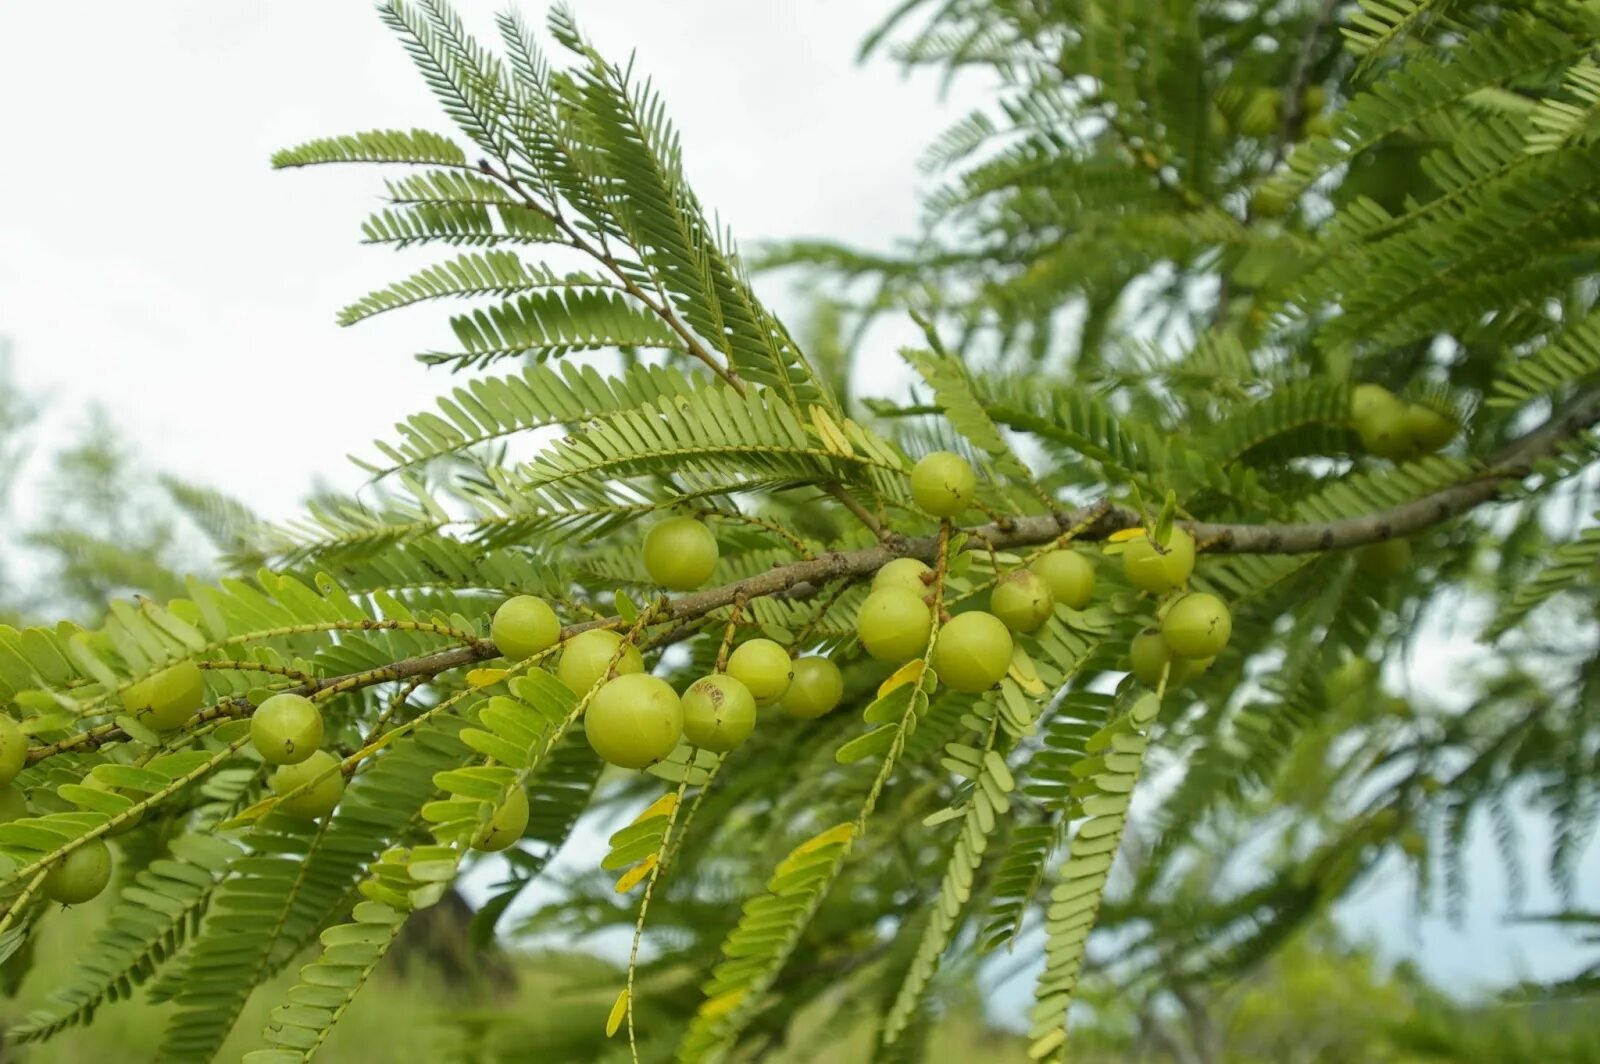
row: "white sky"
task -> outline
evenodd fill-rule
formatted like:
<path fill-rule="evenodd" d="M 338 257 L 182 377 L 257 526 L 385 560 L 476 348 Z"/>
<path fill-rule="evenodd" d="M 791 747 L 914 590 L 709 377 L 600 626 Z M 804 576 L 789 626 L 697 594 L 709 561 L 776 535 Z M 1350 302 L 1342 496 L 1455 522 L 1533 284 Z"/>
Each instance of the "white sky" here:
<path fill-rule="evenodd" d="M 181 0 L 139 5 L 103 2 L 7 4 L 0 35 L 12 45 L 0 70 L 0 93 L 10 102 L 0 123 L 14 159 L 0 170 L 0 202 L 10 205 L 0 232 L 0 335 L 11 336 L 21 385 L 50 395 L 57 430 L 91 400 L 105 403 L 152 466 L 232 492 L 270 517 L 290 516 L 315 474 L 350 488 L 361 479 L 343 456 L 363 452 L 399 418 L 426 407 L 449 382 L 410 357 L 418 350 L 450 344 L 444 308 L 437 304 L 340 330 L 333 316 L 342 305 L 421 266 L 426 257 L 359 245 L 359 223 L 377 203 L 381 170 L 372 166 L 271 172 L 271 151 L 317 136 L 377 127 L 450 129 L 409 59 L 367 3 L 344 0 Z M 605 53 L 621 58 L 636 48 L 639 68 L 654 77 L 682 134 L 690 177 L 702 199 L 742 241 L 817 234 L 880 247 L 916 228 L 917 153 L 960 110 L 939 105 L 932 78 L 906 79 L 885 61 L 857 67 L 853 51 L 887 5 L 834 0 L 763 4 L 723 0 L 585 0 L 576 6 L 581 23 Z M 486 37 L 504 0 L 464 0 L 459 10 Z M 527 5 L 528 20 L 542 25 L 543 5 Z"/>
<path fill-rule="evenodd" d="M 59 440 L 90 401 L 105 404 L 148 465 L 233 493 L 268 517 L 288 517 L 315 476 L 348 489 L 362 479 L 343 456 L 362 452 L 398 418 L 430 406 L 447 379 L 410 356 L 449 340 L 441 307 L 388 315 L 345 331 L 332 323 L 338 307 L 417 268 L 423 258 L 358 245 L 358 223 L 377 202 L 379 169 L 360 167 L 273 173 L 266 164 L 272 150 L 317 136 L 377 127 L 448 127 L 404 53 L 363 1 L 170 0 L 146 5 L 92 0 L 86 3 L 14 3 L 0 13 L 0 37 L 10 45 L 0 69 L 0 137 L 12 156 L 0 170 L 0 334 L 12 338 L 21 385 L 52 398 L 43 438 Z M 819 235 L 879 248 L 916 230 L 919 151 L 981 94 L 965 83 L 942 105 L 932 78 L 906 79 L 885 60 L 857 67 L 854 48 L 889 4 L 848 0 L 764 3 L 735 0 L 584 0 L 575 6 L 586 31 L 611 56 L 636 48 L 682 133 L 689 175 L 701 197 L 742 240 Z M 1426 946 L 1434 977 L 1466 984 L 1533 971 L 1550 976 L 1580 959 L 1549 932 L 1510 931 L 1500 925 L 1499 873 L 1486 851 L 1474 864 L 1484 879 L 1465 932 L 1411 918 L 1401 877 L 1387 877 L 1347 911 L 1354 930 L 1379 933 L 1399 955 Z M 462 0 L 461 12 L 485 35 L 502 0 Z"/>

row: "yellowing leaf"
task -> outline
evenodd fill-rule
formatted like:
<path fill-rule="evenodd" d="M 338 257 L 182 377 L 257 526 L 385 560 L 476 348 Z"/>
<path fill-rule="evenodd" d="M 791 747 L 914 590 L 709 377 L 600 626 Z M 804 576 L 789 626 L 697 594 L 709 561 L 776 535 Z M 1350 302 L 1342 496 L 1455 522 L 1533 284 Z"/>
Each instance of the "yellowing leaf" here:
<path fill-rule="evenodd" d="M 827 411 L 821 405 L 811 405 L 810 410 L 810 417 L 826 450 L 832 453 L 844 456 L 851 456 L 854 452 L 849 439 Z"/>
<path fill-rule="evenodd" d="M 882 682 L 877 692 L 877 697 L 881 699 L 891 692 L 900 687 L 915 681 L 921 677 L 925 664 L 922 659 L 915 659 L 904 664 Z"/>
<path fill-rule="evenodd" d="M 1119 530 L 1111 534 L 1108 538 L 1109 543 L 1122 543 L 1145 537 L 1146 531 L 1141 527 L 1136 527 Z"/>
<path fill-rule="evenodd" d="M 218 825 L 220 830 L 229 830 L 239 827 L 248 826 L 263 817 L 276 804 L 278 799 L 274 796 L 266 798 L 247 808 L 228 820 Z"/>
<path fill-rule="evenodd" d="M 1033 1060 L 1041 1060 L 1062 1046 L 1066 1040 L 1066 1033 L 1064 1027 L 1057 1027 L 1044 1036 L 1036 1040 L 1030 1047 L 1028 1051 L 1029 1058 Z"/>
<path fill-rule="evenodd" d="M 823 831 L 797 846 L 793 853 L 798 854 L 808 853 L 832 844 L 849 842 L 855 834 L 855 826 L 853 822 L 845 822 Z"/>
<path fill-rule="evenodd" d="M 630 990 L 625 986 L 620 992 L 608 1016 L 606 1027 L 606 1034 L 608 1038 L 614 1036 L 620 1027 L 627 1013 L 630 996 Z"/>
<path fill-rule="evenodd" d="M 642 881 L 655 869 L 658 861 L 658 854 L 652 854 L 623 874 L 616 883 L 615 890 L 617 894 L 625 894 Z"/>
<path fill-rule="evenodd" d="M 708 1018 L 713 1018 L 725 1015 L 737 1008 L 746 993 L 745 989 L 735 989 L 708 999 L 702 1003 L 698 1010 L 699 1015 Z"/>
<path fill-rule="evenodd" d="M 469 671 L 466 676 L 466 683 L 473 688 L 481 688 L 491 686 L 500 682 L 507 676 L 509 670 L 502 668 L 477 668 Z"/>
<path fill-rule="evenodd" d="M 1048 688 L 1042 681 L 1030 657 L 1019 643 L 1014 644 L 1012 658 L 1007 674 L 1029 695 L 1042 696 L 1048 693 Z"/>
<path fill-rule="evenodd" d="M 660 797 L 632 820 L 631 824 L 638 824 L 653 817 L 671 815 L 677 805 L 677 796 L 675 792 L 667 792 Z"/>

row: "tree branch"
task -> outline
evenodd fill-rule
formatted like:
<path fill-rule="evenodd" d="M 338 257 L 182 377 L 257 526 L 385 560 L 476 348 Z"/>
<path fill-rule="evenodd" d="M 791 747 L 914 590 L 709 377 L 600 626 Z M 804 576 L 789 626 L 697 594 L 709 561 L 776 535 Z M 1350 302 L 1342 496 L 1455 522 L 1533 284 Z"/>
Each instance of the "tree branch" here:
<path fill-rule="evenodd" d="M 1389 509 L 1337 521 L 1276 524 L 1181 522 L 1205 553 L 1299 554 L 1349 549 L 1417 533 L 1497 498 L 1509 484 L 1524 477 L 1574 435 L 1600 422 L 1600 387 L 1581 393 L 1563 412 L 1498 451 L 1475 477 Z M 836 581 L 847 584 L 866 579 L 895 558 L 912 557 L 931 563 L 939 557 L 940 535 L 911 538 L 891 535 L 877 546 L 851 551 L 837 551 L 779 566 L 741 581 L 665 600 L 652 611 L 651 624 L 673 626 L 668 635 L 692 635 L 700 618 L 735 602 L 775 595 L 803 598 Z M 1100 541 L 1121 530 L 1141 526 L 1138 511 L 1100 501 L 1071 511 L 1017 517 L 963 530 L 969 538 L 993 549 L 1046 545 L 1070 534 L 1074 540 Z M 295 693 L 342 692 L 395 681 L 432 676 L 501 656 L 492 642 L 479 641 L 360 672 L 326 678 L 286 689 Z M 28 750 L 29 764 L 67 750 L 86 750 L 130 738 L 119 726 L 110 723 Z M 252 708 L 242 699 L 227 699 L 197 713 L 196 721 L 248 714 Z M 619 617 L 582 621 L 562 628 L 562 641 L 589 629 L 619 627 Z"/>

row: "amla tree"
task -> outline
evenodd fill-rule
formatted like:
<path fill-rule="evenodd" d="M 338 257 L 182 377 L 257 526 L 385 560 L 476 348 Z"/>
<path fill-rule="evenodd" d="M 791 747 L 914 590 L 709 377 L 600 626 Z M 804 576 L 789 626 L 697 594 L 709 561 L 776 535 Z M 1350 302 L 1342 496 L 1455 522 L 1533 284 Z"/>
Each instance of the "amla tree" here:
<path fill-rule="evenodd" d="M 1 763 L 8 788 L 0 944 L 14 952 L 49 906 L 93 894 L 114 834 L 116 908 L 70 984 L 10 1037 L 41 1040 L 143 984 L 176 1003 L 162 1059 L 206 1059 L 221 1045 L 251 988 L 320 942 L 267 1029 L 259 1063 L 309 1058 L 413 913 L 435 901 L 487 850 L 506 855 L 510 876 L 480 918 L 487 931 L 596 803 L 645 808 L 611 838 L 602 891 L 575 882 L 540 924 L 634 927 L 634 948 L 592 1053 L 702 1061 L 757 1054 L 811 1001 L 874 1020 L 885 1055 L 920 1056 L 941 967 L 1043 930 L 1031 1055 L 1064 1058 L 1067 1013 L 1119 846 L 1137 859 L 1104 915 L 1125 928 L 1119 978 L 1208 978 L 1257 957 L 1358 879 L 1384 847 L 1435 816 L 1447 870 L 1474 809 L 1529 783 L 1556 815 L 1560 880 L 1594 819 L 1592 629 L 1566 629 L 1541 679 L 1507 654 L 1468 713 L 1386 712 L 1375 670 L 1438 595 L 1471 596 L 1506 643 L 1543 600 L 1586 583 L 1600 543 L 1590 531 L 1558 544 L 1540 519 L 1589 472 L 1600 401 L 1593 259 L 1599 225 L 1593 4 L 1362 3 L 945 4 L 899 49 L 908 62 L 993 63 L 1005 86 L 999 110 L 965 119 L 934 147 L 933 163 L 963 169 L 931 199 L 928 238 L 901 257 L 806 244 L 769 254 L 834 279 L 837 315 L 914 312 L 927 343 L 901 355 L 922 382 L 909 394 L 847 401 L 854 360 L 891 358 L 820 334 L 812 357 L 754 293 L 737 254 L 688 187 L 678 141 L 647 82 L 592 50 L 563 9 L 548 24 L 567 66 L 553 65 L 517 16 L 500 18 L 501 52 L 476 44 L 442 3 L 381 5 L 459 132 L 379 130 L 313 141 L 275 156 L 276 165 L 395 164 L 366 241 L 460 249 L 344 310 L 345 324 L 429 300 L 467 298 L 450 346 L 419 357 L 467 377 L 367 458 L 379 502 L 321 499 L 296 523 L 255 532 L 252 578 L 191 585 L 183 599 L 114 603 L 100 628 L 0 629 Z M 1303 805 L 1270 867 L 1164 906 L 1210 833 L 1276 801 Z M 1154 761 L 1184 769 L 1139 826 L 1129 804 Z M 546 441 L 530 461 L 507 463 L 499 444 L 519 434 Z M 644 997 L 675 1020 L 634 1023 Z M 650 930 L 673 948 L 640 956 Z"/>

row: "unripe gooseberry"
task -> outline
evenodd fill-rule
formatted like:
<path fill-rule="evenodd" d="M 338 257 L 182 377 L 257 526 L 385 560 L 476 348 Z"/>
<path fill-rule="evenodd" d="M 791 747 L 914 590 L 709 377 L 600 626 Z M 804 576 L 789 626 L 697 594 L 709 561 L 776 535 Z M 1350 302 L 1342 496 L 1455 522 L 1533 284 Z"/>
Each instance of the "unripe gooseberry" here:
<path fill-rule="evenodd" d="M 501 655 L 516 662 L 527 659 L 554 645 L 560 637 L 560 622 L 552 608 L 544 600 L 528 595 L 518 595 L 507 600 L 496 610 L 491 623 L 491 638 Z"/>
<path fill-rule="evenodd" d="M 1319 112 L 1327 105 L 1328 93 L 1322 85 L 1311 85 L 1306 88 L 1302 95 L 1302 110 L 1308 114 Z"/>
<path fill-rule="evenodd" d="M 837 666 L 828 657 L 808 656 L 795 660 L 793 677 L 788 690 L 779 703 L 780 708 L 787 713 L 800 719 L 815 719 L 833 710 L 839 703 L 843 694 L 843 678 Z"/>
<path fill-rule="evenodd" d="M 297 819 L 318 819 L 332 812 L 342 797 L 346 782 L 340 766 L 340 760 L 328 751 L 319 749 L 303 761 L 278 767 L 271 778 L 271 788 L 280 798 L 276 808 Z M 306 789 L 296 794 L 292 793 L 307 783 Z"/>
<path fill-rule="evenodd" d="M 1376 672 L 1376 667 L 1368 658 L 1353 654 L 1324 678 L 1324 691 L 1329 703 L 1339 704 L 1364 691 Z"/>
<path fill-rule="evenodd" d="M 1404 539 L 1393 539 L 1365 545 L 1357 553 L 1357 565 L 1362 572 L 1372 576 L 1388 579 L 1402 575 L 1410 569 L 1412 561 L 1412 552 L 1409 542 Z"/>
<path fill-rule="evenodd" d="M 556 675 L 567 687 L 580 696 L 585 694 L 606 675 L 611 662 L 624 640 L 618 633 L 605 629 L 592 629 L 579 633 L 564 644 Z M 629 644 L 613 668 L 617 675 L 643 673 L 643 662 L 638 650 Z"/>
<path fill-rule="evenodd" d="M 667 518 L 653 526 L 646 535 L 643 548 L 644 564 L 652 580 L 663 587 L 674 590 L 690 590 L 700 586 L 711 577 L 719 557 L 719 548 L 715 536 L 702 522 L 690 517 Z"/>
<path fill-rule="evenodd" d="M 749 737 L 755 727 L 757 703 L 748 686 L 733 675 L 723 673 L 705 676 L 691 684 L 682 697 L 683 735 L 691 744 L 719 753 L 728 753 Z"/>
<path fill-rule="evenodd" d="M 684 715 L 679 697 L 665 681 L 650 675 L 635 673 L 619 676 L 606 682 L 590 701 L 584 716 L 586 736 L 591 746 L 600 757 L 614 765 L 631 769 L 643 769 L 667 757 L 676 747 L 683 733 Z"/>
<path fill-rule="evenodd" d="M 1054 605 L 1054 598 L 1046 581 L 1034 572 L 1024 569 L 1007 574 L 998 582 L 990 596 L 990 612 L 1013 632 L 1031 632 L 1041 626 L 1051 615 Z"/>
<path fill-rule="evenodd" d="M 296 764 L 310 757 L 323 743 L 324 725 L 320 710 L 315 703 L 301 695 L 284 691 L 266 699 L 251 715 L 250 732 L 253 746 L 265 762 L 275 765 Z"/>
<path fill-rule="evenodd" d="M 976 475 L 972 465 L 959 455 L 949 451 L 935 451 L 916 462 L 911 474 L 911 486 L 913 498 L 919 508 L 932 516 L 949 517 L 959 514 L 970 506 L 976 494 Z"/>
<path fill-rule="evenodd" d="M 926 648 L 932 631 L 932 615 L 930 607 L 921 596 L 899 587 L 888 587 L 871 593 L 863 603 L 858 614 L 856 629 L 858 637 L 870 656 L 878 660 L 893 663 L 903 662 L 922 655 Z"/>
<path fill-rule="evenodd" d="M 1231 634 L 1231 615 L 1226 605 L 1219 597 L 1206 593 L 1190 593 L 1171 605 L 1161 621 L 1161 635 L 1174 653 L 1190 659 L 1212 658 L 1224 649 Z"/>
<path fill-rule="evenodd" d="M 1191 534 L 1183 528 L 1174 526 L 1165 548 L 1157 548 L 1147 533 L 1128 542 L 1122 555 L 1123 569 L 1126 578 L 1136 588 L 1156 594 L 1163 594 L 1182 586 L 1192 573 L 1195 563 L 1195 543 Z"/>
<path fill-rule="evenodd" d="M 1413 445 L 1409 430 L 1406 405 L 1386 389 L 1374 384 L 1362 384 L 1352 388 L 1350 412 L 1352 425 L 1357 433 L 1365 450 L 1380 457 L 1398 460 L 1407 457 L 1412 453 Z"/>
<path fill-rule="evenodd" d="M 1325 138 L 1333 135 L 1335 127 L 1333 120 L 1329 115 L 1321 113 L 1314 113 L 1305 118 L 1302 129 L 1305 135 Z"/>
<path fill-rule="evenodd" d="M 886 587 L 900 587 L 921 596 L 927 593 L 929 585 L 923 578 L 925 574 L 930 574 L 933 570 L 923 562 L 915 558 L 897 558 L 879 569 L 871 584 L 872 591 L 880 590 Z"/>
<path fill-rule="evenodd" d="M 1405 429 L 1416 453 L 1424 454 L 1434 453 L 1444 447 L 1455 437 L 1458 427 L 1454 420 L 1431 408 L 1417 403 L 1411 403 L 1406 406 L 1404 418 Z"/>
<path fill-rule="evenodd" d="M 97 838 L 74 849 L 52 867 L 40 886 L 45 896 L 61 904 L 80 904 L 91 900 L 102 892 L 110 881 L 112 869 L 112 857 L 108 846 L 102 839 Z"/>
<path fill-rule="evenodd" d="M 138 792 L 123 788 L 112 787 L 91 773 L 82 780 L 81 785 L 88 788 L 108 793 L 113 793 L 136 803 L 143 800 L 144 796 Z M 144 810 L 140 810 L 137 814 L 105 832 L 103 837 L 114 837 L 122 835 L 136 828 L 143 819 Z"/>
<path fill-rule="evenodd" d="M 184 661 L 163 670 L 129 687 L 120 694 L 125 710 L 142 723 L 158 731 L 172 730 L 183 726 L 204 703 L 205 695 L 203 673 L 193 662 Z"/>
<path fill-rule="evenodd" d="M 0 786 L 0 824 L 6 823 L 29 816 L 29 812 L 25 794 L 21 788 L 9 783 Z"/>
<path fill-rule="evenodd" d="M 1153 689 L 1159 687 L 1164 669 L 1168 688 L 1175 688 L 1191 676 L 1192 668 L 1189 660 L 1174 654 L 1159 631 L 1155 629 L 1145 629 L 1134 637 L 1129 647 L 1132 674 L 1138 682 Z"/>
<path fill-rule="evenodd" d="M 26 765 L 29 743 L 26 735 L 17 721 L 8 714 L 0 713 L 0 784 L 8 784 L 18 776 Z"/>
<path fill-rule="evenodd" d="M 495 808 L 488 823 L 484 824 L 473 838 L 472 846 L 483 851 L 494 852 L 505 850 L 521 839 L 528 824 L 530 809 L 526 792 L 520 785 L 512 788 L 503 802 Z"/>
<path fill-rule="evenodd" d="M 1095 573 L 1093 565 L 1082 554 L 1066 548 L 1049 551 L 1034 558 L 1029 564 L 1029 570 L 1039 575 L 1049 587 L 1055 602 L 1075 610 L 1082 610 L 1092 599 L 1095 588 Z"/>
<path fill-rule="evenodd" d="M 999 619 L 989 613 L 974 611 L 955 616 L 939 630 L 932 663 L 939 680 L 957 692 L 974 693 L 988 690 L 1009 671 L 1013 648 L 1011 633 Z"/>
<path fill-rule="evenodd" d="M 790 655 L 784 647 L 771 639 L 757 638 L 741 644 L 733 650 L 727 661 L 726 673 L 745 684 L 758 706 L 769 705 L 781 698 L 791 682 L 793 670 Z"/>

